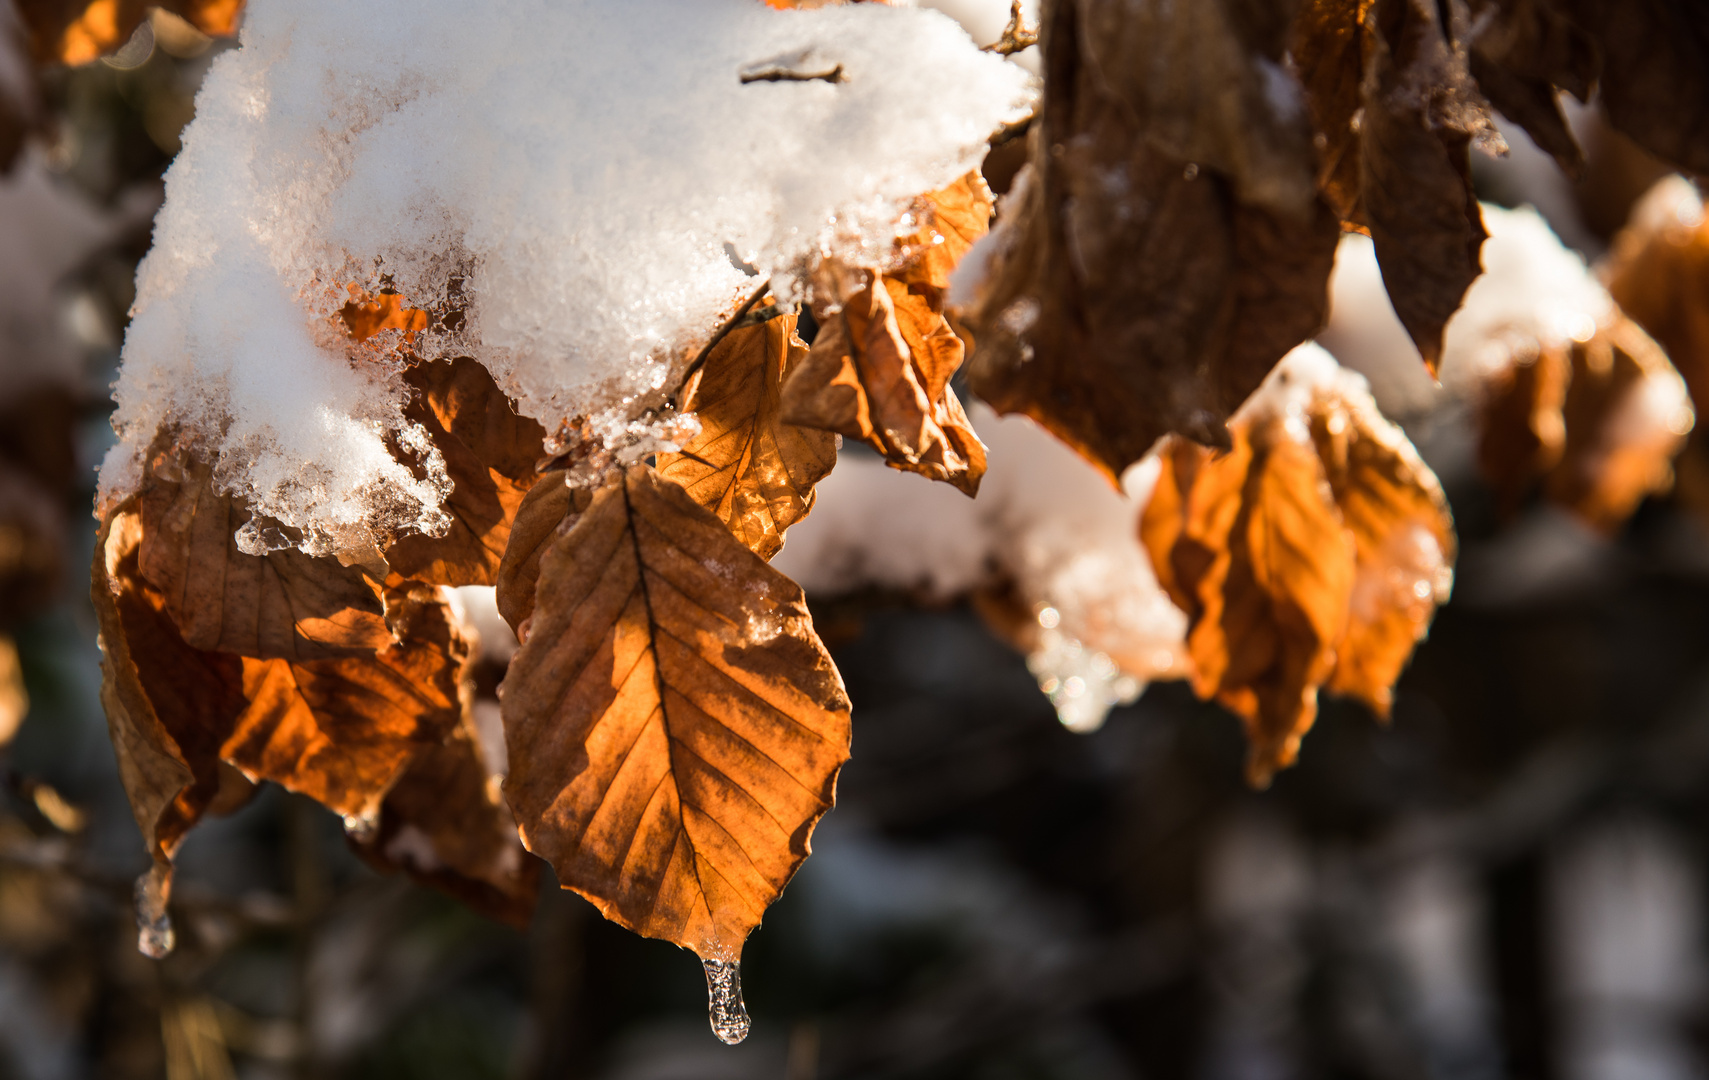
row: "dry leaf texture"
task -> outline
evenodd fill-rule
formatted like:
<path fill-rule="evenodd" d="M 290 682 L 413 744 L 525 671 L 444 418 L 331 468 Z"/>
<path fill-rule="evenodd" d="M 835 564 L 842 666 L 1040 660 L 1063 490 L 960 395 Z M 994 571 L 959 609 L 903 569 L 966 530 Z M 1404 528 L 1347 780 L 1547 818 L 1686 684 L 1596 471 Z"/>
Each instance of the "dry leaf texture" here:
<path fill-rule="evenodd" d="M 1247 89 L 1271 80 L 1286 88 L 1293 80 L 1280 66 L 1287 26 L 1207 16 L 1198 4 L 1156 8 L 1168 41 L 1190 32 L 1242 32 L 1235 44 L 1197 45 L 1195 55 L 1215 55 L 1224 66 L 1208 72 L 1157 60 L 1182 86 L 1148 78 L 1155 58 L 1148 41 L 1110 32 L 1133 7 L 1113 0 L 1065 0 L 1047 10 L 1042 27 L 1046 86 L 1027 169 L 1019 176 L 976 319 L 980 342 L 969 372 L 973 389 L 1003 412 L 1022 412 L 1034 418 L 1114 477 L 1172 430 L 1207 443 L 1227 443 L 1224 422 L 1282 355 L 1321 326 L 1338 228 L 1334 215 L 1311 195 L 1311 142 L 1296 118 L 1258 109 Z M 1197 131 L 1196 118 L 1208 118 L 1231 171 L 1181 155 L 1205 148 L 1153 140 L 1152 131 Z"/>
<path fill-rule="evenodd" d="M 687 493 L 643 465 L 611 476 L 582 513 L 548 540 L 539 564 L 538 609 L 504 686 L 503 713 L 512 761 L 504 789 L 529 849 L 551 861 L 562 883 L 586 896 L 609 918 L 645 935 L 677 942 L 710 959 L 731 960 L 808 853 L 812 827 L 833 802 L 837 772 L 849 754 L 849 705 L 839 677 L 812 629 L 799 588 L 765 564 Z"/>
<path fill-rule="evenodd" d="M 439 585 L 494 585 L 516 513 L 537 478 L 536 466 L 543 453 L 544 429 L 537 421 L 519 415 L 482 365 L 469 358 L 459 358 L 449 361 L 418 362 L 407 369 L 402 377 L 415 393 L 404 417 L 423 426 L 442 458 L 453 487 L 443 506 L 451 519 L 449 530 L 439 537 L 411 534 L 392 543 L 385 556 L 393 570 L 405 576 Z"/>
<path fill-rule="evenodd" d="M 763 322 L 734 329 L 717 344 L 685 387 L 680 407 L 700 419 L 701 431 L 678 452 L 658 455 L 658 473 L 679 484 L 723 522 L 760 557 L 770 559 L 783 546 L 785 530 L 810 512 L 814 486 L 835 465 L 836 439 L 831 432 L 785 423 L 782 418 L 782 390 L 786 379 L 804 362 L 809 350 L 796 334 L 796 315 L 780 315 Z"/>
<path fill-rule="evenodd" d="M 1296 759 L 1300 740 L 1315 720 L 1320 686 L 1358 697 L 1386 717 L 1394 683 L 1450 585 L 1454 543 L 1451 518 L 1439 485 L 1400 431 L 1380 416 L 1358 378 L 1335 368 L 1326 354 L 1314 348 L 1295 351 L 1230 427 L 1234 444 L 1228 452 L 1211 451 L 1177 437 L 1161 448 L 1161 473 L 1139 528 L 1163 586 L 1192 621 L 1187 641 L 1196 693 L 1221 702 L 1244 718 L 1250 740 L 1249 779 L 1259 786 Z"/>

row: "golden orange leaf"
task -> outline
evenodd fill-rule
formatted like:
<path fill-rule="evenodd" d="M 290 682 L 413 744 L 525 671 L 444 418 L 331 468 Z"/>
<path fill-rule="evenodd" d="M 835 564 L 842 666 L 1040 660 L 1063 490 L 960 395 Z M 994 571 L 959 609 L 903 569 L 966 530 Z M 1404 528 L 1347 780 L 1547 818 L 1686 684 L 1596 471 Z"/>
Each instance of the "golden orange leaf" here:
<path fill-rule="evenodd" d="M 258 557 L 240 551 L 234 534 L 252 518 L 242 503 L 216 489 L 211 468 L 191 452 L 166 440 L 157 440 L 138 499 L 142 530 L 140 572 L 160 593 L 190 647 L 260 658 L 312 659 L 369 652 L 392 643 L 377 585 L 363 570 L 286 547 Z"/>
<path fill-rule="evenodd" d="M 537 478 L 536 465 L 543 453 L 544 429 L 535 421 L 519 414 L 482 365 L 464 356 L 450 361 L 416 362 L 406 369 L 402 378 L 415 394 L 405 410 L 406 419 L 422 425 L 443 457 L 453 488 L 444 505 L 452 520 L 449 531 L 440 538 L 414 534 L 396 540 L 385 556 L 392 569 L 404 576 L 440 585 L 494 585 L 516 512 Z"/>
<path fill-rule="evenodd" d="M 805 361 L 809 349 L 796 335 L 796 315 L 780 315 L 759 324 L 735 328 L 717 344 L 683 390 L 681 409 L 695 414 L 702 426 L 700 433 L 677 452 L 658 455 L 659 475 L 678 483 L 762 558 L 769 559 L 782 548 L 785 530 L 810 512 L 815 486 L 836 462 L 835 436 L 829 432 L 785 423 L 782 419 L 782 388 L 788 376 Z"/>
<path fill-rule="evenodd" d="M 836 776 L 849 750 L 849 705 L 839 677 L 811 625 L 800 590 L 732 536 L 721 522 L 679 487 L 642 465 L 611 476 L 569 528 L 554 531 L 540 560 L 537 608 L 529 637 L 511 664 L 502 701 L 511 765 L 504 789 L 529 849 L 553 863 L 561 883 L 589 898 L 607 917 L 637 932 L 683 944 L 710 960 L 736 960 L 744 940 L 808 854 L 813 826 L 834 800 Z"/>
<path fill-rule="evenodd" d="M 903 281 L 855 269 L 846 285 L 838 286 L 842 309 L 826 314 L 807 358 L 784 384 L 781 417 L 787 423 L 831 431 L 867 443 L 895 468 L 947 482 L 973 496 L 985 469 L 986 453 L 948 382 L 961 362 L 965 347 L 958 335 L 928 297 L 912 292 Z"/>
<path fill-rule="evenodd" d="M 566 484 L 567 471 L 553 470 L 544 474 L 523 499 L 513 520 L 509 540 L 498 571 L 496 583 L 496 603 L 501 615 L 523 641 L 528 637 L 528 622 L 533 613 L 541 556 L 555 533 L 567 527 L 593 501 L 591 488 Z"/>
<path fill-rule="evenodd" d="M 248 706 L 219 750 L 220 757 L 254 777 L 271 780 L 310 797 L 349 819 L 373 820 L 382 799 L 411 757 L 421 749 L 441 743 L 456 730 L 467 705 L 463 681 L 470 652 L 469 642 L 435 587 L 416 582 L 397 582 L 386 588 L 388 622 L 395 628 L 398 641 L 369 655 L 302 661 L 244 658 L 242 679 Z"/>
<path fill-rule="evenodd" d="M 1176 437 L 1160 447 L 1160 476 L 1141 518 L 1140 533 L 1163 586 L 1192 621 L 1187 640 L 1196 694 L 1218 700 L 1244 718 L 1250 740 L 1249 779 L 1260 785 L 1296 758 L 1300 740 L 1315 720 L 1319 687 L 1358 697 L 1382 717 L 1389 713 L 1394 683 L 1450 586 L 1455 544 L 1451 518 L 1438 482 L 1397 428 L 1382 418 L 1364 390 L 1350 388 L 1343 378 L 1311 383 L 1298 407 L 1255 409 L 1231 422 L 1232 449 L 1217 453 Z M 1269 392 L 1284 386 L 1299 370 L 1285 360 Z"/>
<path fill-rule="evenodd" d="M 953 271 L 972 246 L 988 232 L 995 198 L 981 173 L 973 170 L 946 187 L 919 198 L 911 212 L 914 230 L 897 240 L 897 249 L 903 260 L 901 267 L 889 271 L 888 275 L 915 289 L 928 290 L 940 311 Z"/>

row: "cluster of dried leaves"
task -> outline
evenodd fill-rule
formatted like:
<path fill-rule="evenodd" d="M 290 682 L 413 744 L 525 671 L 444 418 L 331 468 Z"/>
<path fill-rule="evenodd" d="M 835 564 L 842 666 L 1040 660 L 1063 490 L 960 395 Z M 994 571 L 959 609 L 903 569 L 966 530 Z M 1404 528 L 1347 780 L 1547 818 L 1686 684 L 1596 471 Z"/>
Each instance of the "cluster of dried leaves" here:
<path fill-rule="evenodd" d="M 270 779 L 343 813 L 362 852 L 514 919 L 527 917 L 536 882 L 530 850 L 617 923 L 729 961 L 803 860 L 850 748 L 850 705 L 797 587 L 767 564 L 835 461 L 838 436 L 863 442 L 893 466 L 976 493 L 986 457 L 950 382 L 970 354 L 969 385 L 1001 410 L 1030 415 L 1114 478 L 1168 436 L 1140 535 L 1170 596 L 1190 614 L 1194 687 L 1247 719 L 1255 782 L 1292 761 L 1323 686 L 1388 712 L 1392 685 L 1446 592 L 1456 542 L 1441 489 L 1403 436 L 1354 385 L 1314 377 L 1278 406 L 1235 411 L 1289 352 L 1321 327 L 1337 237 L 1348 227 L 1370 233 L 1397 313 L 1433 369 L 1445 325 L 1478 271 L 1483 228 L 1468 174 L 1469 147 L 1497 145 L 1493 104 L 1573 169 L 1580 159 L 1555 97 L 1599 87 L 1614 123 L 1651 150 L 1690 169 L 1709 169 L 1703 116 L 1676 103 L 1709 100 L 1709 15 L 1668 0 L 1303 0 L 1297 5 L 1052 0 L 1041 29 L 1045 89 L 972 323 L 980 344 L 946 303 L 951 271 L 991 224 L 994 196 L 977 172 L 916 202 L 883 266 L 825 260 L 811 269 L 814 341 L 797 336 L 799 314 L 754 297 L 693 361 L 673 403 L 702 426 L 677 449 L 626 467 L 576 450 L 545 458 L 545 429 L 522 417 L 475 360 L 421 361 L 408 348 L 425 316 L 400 296 L 354 296 L 341 315 L 352 365 L 389 355 L 453 481 L 446 534 L 401 536 L 358 565 L 284 549 L 246 555 L 232 538 L 251 512 L 220 485 L 216 463 L 179 431 L 159 432 L 141 489 L 103 511 L 93 586 L 107 658 L 105 696 L 125 782 L 164 884 L 185 831 Z M 1666 360 L 1633 325 L 1622 321 L 1519 366 L 1489 408 L 1518 415 L 1535 443 L 1503 491 L 1541 483 L 1596 521 L 1615 522 L 1656 482 L 1655 457 L 1607 469 L 1595 413 Z M 502 684 L 508 770 L 500 787 L 471 712 L 470 639 L 444 588 L 488 584 L 522 643 Z M 125 40 L 144 7 L 99 0 L 23 5 L 37 55 L 75 63 Z M 237 0 L 172 6 L 207 33 L 230 32 Z M 1709 340 L 1668 308 L 1637 316 L 1668 344 Z M 1015 22 L 998 51 L 1032 40 Z"/>

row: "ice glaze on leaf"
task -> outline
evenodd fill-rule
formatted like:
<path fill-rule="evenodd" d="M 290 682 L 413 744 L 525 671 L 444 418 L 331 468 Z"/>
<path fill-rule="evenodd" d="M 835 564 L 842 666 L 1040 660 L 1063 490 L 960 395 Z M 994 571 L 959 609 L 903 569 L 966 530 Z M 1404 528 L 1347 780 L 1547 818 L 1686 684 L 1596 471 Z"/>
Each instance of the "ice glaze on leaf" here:
<path fill-rule="evenodd" d="M 783 387 L 782 417 L 787 423 L 825 430 L 866 442 L 893 467 L 952 484 L 973 496 L 985 471 L 986 453 L 948 382 L 964 356 L 965 344 L 927 296 L 911 291 L 904 282 L 868 271 L 849 271 L 850 282 L 839 287 L 841 310 L 825 315 L 811 350 Z"/>
<path fill-rule="evenodd" d="M 796 334 L 796 315 L 780 315 L 765 322 L 733 329 L 714 348 L 684 388 L 680 408 L 697 416 L 702 430 L 678 452 L 658 455 L 659 474 L 677 483 L 710 510 L 759 556 L 769 560 L 783 545 L 785 530 L 810 512 L 815 486 L 835 465 L 836 445 L 833 433 L 782 422 L 782 388 L 789 375 L 803 363 L 809 350 Z"/>
<path fill-rule="evenodd" d="M 243 659 L 243 688 L 249 704 L 220 750 L 220 756 L 252 776 L 268 779 L 310 797 L 338 813 L 360 817 L 372 815 L 406 763 L 418 750 L 443 742 L 459 724 L 464 708 L 462 680 L 470 652 L 468 640 L 435 587 L 416 582 L 397 582 L 386 589 L 388 619 L 399 640 L 371 655 L 302 661 Z"/>
<path fill-rule="evenodd" d="M 370 652 L 391 644 L 378 587 L 363 570 L 286 547 L 258 557 L 239 551 L 235 534 L 252 516 L 237 500 L 216 490 L 211 468 L 191 452 L 160 439 L 151 458 L 138 500 L 142 529 L 140 571 L 160 593 L 190 647 L 258 658 L 313 659 Z"/>
<path fill-rule="evenodd" d="M 432 583 L 455 586 L 495 584 L 515 514 L 537 478 L 536 465 L 543 453 L 544 430 L 538 422 L 520 415 L 479 362 L 462 356 L 450 361 L 418 362 L 407 368 L 403 377 L 415 394 L 405 412 L 406 420 L 421 424 L 442 456 L 453 487 L 443 506 L 452 518 L 450 530 L 441 538 L 414 534 L 399 538 L 386 552 L 387 561 L 398 574 Z"/>
<path fill-rule="evenodd" d="M 684 491 L 643 465 L 612 475 L 570 527 L 553 533 L 540 560 L 537 608 L 531 630 L 504 683 L 503 710 L 511 765 L 504 789 L 529 849 L 552 862 L 562 883 L 590 899 L 607 917 L 642 934 L 677 942 L 710 959 L 736 960 L 744 940 L 808 854 L 812 827 L 833 802 L 836 776 L 849 750 L 849 705 L 840 679 L 812 628 L 800 590 L 733 537 L 721 522 Z"/>
<path fill-rule="evenodd" d="M 1451 518 L 1438 483 L 1399 430 L 1380 416 L 1363 388 L 1285 360 L 1264 392 L 1276 395 L 1294 381 L 1291 403 L 1248 409 L 1230 425 L 1233 447 L 1218 453 L 1174 437 L 1160 448 L 1161 472 L 1139 527 L 1161 583 L 1192 621 L 1187 640 L 1196 694 L 1222 702 L 1244 719 L 1250 740 L 1248 778 L 1259 786 L 1296 759 L 1300 740 L 1315 720 L 1320 686 L 1358 697 L 1383 717 L 1390 711 L 1392 685 L 1449 589 L 1454 546 Z"/>

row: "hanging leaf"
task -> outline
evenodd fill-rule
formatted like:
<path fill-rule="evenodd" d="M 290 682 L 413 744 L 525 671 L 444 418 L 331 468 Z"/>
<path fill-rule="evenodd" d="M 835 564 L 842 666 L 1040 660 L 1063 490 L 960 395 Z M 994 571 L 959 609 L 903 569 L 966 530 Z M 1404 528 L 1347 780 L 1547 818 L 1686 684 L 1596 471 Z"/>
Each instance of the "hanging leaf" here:
<path fill-rule="evenodd" d="M 513 522 L 509 540 L 497 575 L 496 602 L 501 615 L 524 642 L 528 636 L 528 622 L 533 613 L 541 557 L 554 534 L 569 526 L 591 503 L 593 495 L 591 488 L 566 484 L 567 470 L 554 470 L 543 474 L 522 501 Z"/>
<path fill-rule="evenodd" d="M 1582 102 L 1589 101 L 1601 63 L 1600 47 L 1588 33 L 1545 0 L 1473 0 L 1471 22 L 1477 29 L 1469 52 L 1470 71 L 1494 107 L 1506 118 L 1520 125 L 1538 146 L 1552 155 L 1563 170 L 1575 178 L 1583 171 L 1584 155 L 1561 112 L 1557 88 L 1570 92 Z"/>
<path fill-rule="evenodd" d="M 1219 701 L 1244 718 L 1250 742 L 1248 778 L 1259 787 L 1296 759 L 1300 740 L 1315 720 L 1320 686 L 1358 697 L 1384 717 L 1392 706 L 1392 686 L 1450 586 L 1454 540 L 1449 512 L 1438 483 L 1399 430 L 1381 418 L 1359 379 L 1340 371 L 1321 350 L 1302 349 L 1287 359 L 1230 426 L 1234 445 L 1226 452 L 1212 451 L 1175 437 L 1160 448 L 1161 475 L 1141 519 L 1140 533 L 1164 588 L 1187 614 L 1195 693 Z"/>
<path fill-rule="evenodd" d="M 490 917 L 522 929 L 528 927 L 538 896 L 540 863 L 523 849 L 512 814 L 502 799 L 466 718 L 443 743 L 418 751 L 384 799 L 378 828 L 371 839 L 352 841 L 364 859 L 381 871 L 406 871 L 412 879 L 445 892 Z"/>
<path fill-rule="evenodd" d="M 971 388 L 1001 411 L 1030 415 L 1114 478 L 1170 431 L 1204 442 L 1227 444 L 1223 423 L 1281 356 L 1321 326 L 1338 230 L 1335 216 L 1311 195 L 1311 142 L 1298 117 L 1261 107 L 1242 89 L 1273 82 L 1279 95 L 1293 83 L 1281 65 L 1287 27 L 1255 20 L 1247 37 L 1198 48 L 1242 65 L 1234 77 L 1203 77 L 1165 59 L 1157 63 L 1188 83 L 1154 82 L 1148 43 L 1130 34 L 1106 35 L 1132 8 L 1115 0 L 1065 0 L 1047 9 L 1042 29 L 1046 87 L 1027 169 L 1017 178 L 974 323 L 980 337 L 970 371 Z M 1193 110 L 1216 117 L 1216 162 L 1198 142 L 1153 138 L 1154 131 L 1188 131 Z M 1169 41 L 1203 24 L 1193 5 L 1176 5 L 1155 18 L 1183 20 L 1168 26 Z M 1238 109 L 1220 104 L 1224 96 L 1239 99 Z M 1205 162 L 1181 155 L 1206 151 Z M 1234 34 L 1232 18 L 1220 33 Z"/>
<path fill-rule="evenodd" d="M 796 315 L 780 315 L 759 324 L 740 327 L 725 335 L 690 378 L 682 394 L 681 408 L 698 416 L 702 431 L 676 453 L 659 454 L 657 464 L 660 475 L 677 483 L 714 514 L 760 557 L 770 559 L 783 545 L 785 530 L 810 512 L 816 483 L 835 465 L 836 441 L 832 433 L 782 422 L 782 388 L 789 375 L 802 364 L 809 350 L 796 334 Z"/>
<path fill-rule="evenodd" d="M 543 453 L 545 432 L 539 423 L 518 413 L 481 364 L 464 356 L 450 361 L 416 362 L 402 376 L 414 393 L 404 419 L 421 425 L 442 456 L 453 487 L 443 506 L 452 519 L 448 533 L 436 538 L 413 533 L 395 541 L 385 554 L 396 573 L 426 582 L 454 586 L 494 584 L 517 510 L 537 478 L 536 466 Z"/>
<path fill-rule="evenodd" d="M 584 512 L 548 540 L 539 565 L 539 603 L 528 639 L 512 662 L 502 701 L 511 764 L 504 788 L 528 848 L 553 863 L 559 878 L 625 927 L 687 946 L 709 960 L 735 961 L 743 941 L 807 855 L 812 827 L 833 802 L 837 772 L 849 754 L 849 705 L 839 677 L 813 630 L 799 588 L 770 568 L 683 490 L 642 465 L 611 476 Z"/>
<path fill-rule="evenodd" d="M 356 821 L 373 820 L 383 797 L 411 757 L 424 748 L 442 743 L 457 727 L 465 709 L 463 680 L 470 652 L 468 640 L 435 587 L 400 580 L 387 587 L 387 617 L 399 640 L 371 655 L 304 661 L 243 659 L 243 689 L 249 704 L 220 749 L 220 756 L 252 776 L 274 781 Z"/>
<path fill-rule="evenodd" d="M 846 282 L 837 285 L 842 310 L 826 314 L 810 352 L 782 389 L 782 418 L 786 423 L 829 431 L 866 442 L 893 467 L 950 483 L 971 496 L 976 493 L 985 469 L 985 451 L 948 382 L 964 357 L 964 343 L 927 297 L 910 292 L 905 283 L 867 271 L 849 270 Z"/>
<path fill-rule="evenodd" d="M 216 491 L 211 468 L 192 453 L 164 438 L 157 440 L 138 499 L 142 530 L 140 565 L 143 576 L 165 597 L 165 604 L 190 647 L 254 657 L 300 660 L 367 653 L 392 643 L 377 585 L 363 570 L 283 546 L 264 555 L 247 555 L 238 548 L 237 531 L 251 524 L 251 513 L 232 496 Z M 277 527 L 255 522 L 257 538 L 267 544 L 269 532 L 278 533 L 278 544 L 289 545 L 289 538 Z"/>
<path fill-rule="evenodd" d="M 914 231 L 898 238 L 895 245 L 902 264 L 886 274 L 915 290 L 925 291 L 940 313 L 955 268 L 976 242 L 987 234 L 996 200 L 980 172 L 973 170 L 945 188 L 921 197 L 910 213 Z"/>
<path fill-rule="evenodd" d="M 144 839 L 157 863 L 168 864 L 183 836 L 207 810 L 222 786 L 217 751 L 246 705 L 239 657 L 198 650 L 184 643 L 160 593 L 144 580 L 137 563 L 143 528 L 133 500 L 105 520 L 96 540 L 91 592 L 100 630 L 103 678 L 102 696 L 122 781 Z"/>

